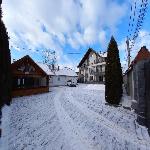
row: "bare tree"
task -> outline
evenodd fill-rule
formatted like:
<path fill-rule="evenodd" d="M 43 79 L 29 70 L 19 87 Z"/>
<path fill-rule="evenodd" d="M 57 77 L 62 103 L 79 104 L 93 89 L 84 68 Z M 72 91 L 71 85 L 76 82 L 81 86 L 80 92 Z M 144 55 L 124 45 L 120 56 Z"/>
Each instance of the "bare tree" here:
<path fill-rule="evenodd" d="M 53 50 L 47 49 L 43 51 L 43 58 L 44 60 L 42 61 L 50 67 L 50 69 L 54 70 L 55 69 L 56 59 L 56 52 Z"/>

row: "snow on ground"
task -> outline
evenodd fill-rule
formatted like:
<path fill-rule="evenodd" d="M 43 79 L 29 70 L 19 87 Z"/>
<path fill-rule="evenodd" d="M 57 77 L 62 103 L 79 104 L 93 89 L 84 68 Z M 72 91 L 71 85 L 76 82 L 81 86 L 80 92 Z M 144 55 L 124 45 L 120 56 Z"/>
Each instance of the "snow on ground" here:
<path fill-rule="evenodd" d="M 13 102 L 10 107 L 4 107 L 3 112 L 4 117 L 2 119 L 2 130 L 3 128 L 2 138 L 0 144 L 2 150 L 72 150 L 126 150 L 124 149 L 135 150 L 139 149 L 143 150 L 150 149 L 150 138 L 145 127 L 139 126 L 136 122 L 136 114 L 132 112 L 121 107 L 116 108 L 111 106 L 105 105 L 104 94 L 104 85 L 87 85 L 81 84 L 76 87 L 57 87 L 51 88 L 51 92 L 44 94 L 35 95 L 26 97 L 22 97 L 13 99 Z"/>

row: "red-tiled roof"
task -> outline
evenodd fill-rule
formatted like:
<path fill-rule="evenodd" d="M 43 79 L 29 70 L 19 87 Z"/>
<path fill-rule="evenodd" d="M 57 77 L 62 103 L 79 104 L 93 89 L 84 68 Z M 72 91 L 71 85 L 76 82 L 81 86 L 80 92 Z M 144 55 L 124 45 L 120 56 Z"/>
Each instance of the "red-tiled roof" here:
<path fill-rule="evenodd" d="M 142 60 L 150 58 L 150 53 L 146 47 L 147 46 L 145 46 L 141 47 L 141 48 L 134 60 L 131 62 L 131 65 L 133 65 Z"/>
<path fill-rule="evenodd" d="M 146 46 L 142 46 L 144 47 L 141 47 L 140 51 L 138 53 L 135 58 L 131 63 L 128 69 L 127 69 L 125 74 L 132 70 L 133 66 L 138 62 L 142 60 L 149 59 L 150 59 L 150 53 L 148 49 L 147 50 Z"/>

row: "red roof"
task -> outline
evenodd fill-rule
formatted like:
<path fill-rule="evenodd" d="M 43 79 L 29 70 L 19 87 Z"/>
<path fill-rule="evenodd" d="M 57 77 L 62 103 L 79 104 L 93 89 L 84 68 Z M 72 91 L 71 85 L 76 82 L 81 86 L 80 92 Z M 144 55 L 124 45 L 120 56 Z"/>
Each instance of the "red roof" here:
<path fill-rule="evenodd" d="M 131 62 L 131 66 L 142 60 L 150 58 L 150 53 L 148 49 L 147 50 L 146 46 L 145 46 L 141 47 L 141 48 L 134 60 Z"/>
<path fill-rule="evenodd" d="M 148 49 L 147 50 L 146 46 L 142 46 L 144 47 L 141 47 L 140 51 L 138 53 L 135 58 L 131 63 L 128 69 L 127 69 L 125 74 L 131 71 L 134 65 L 138 62 L 142 60 L 149 59 L 150 59 L 150 53 Z"/>

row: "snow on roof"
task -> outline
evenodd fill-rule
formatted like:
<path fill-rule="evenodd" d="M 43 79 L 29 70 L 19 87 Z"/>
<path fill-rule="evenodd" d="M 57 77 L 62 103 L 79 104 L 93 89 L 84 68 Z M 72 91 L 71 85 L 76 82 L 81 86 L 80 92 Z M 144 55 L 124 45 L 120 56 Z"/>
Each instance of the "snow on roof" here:
<path fill-rule="evenodd" d="M 99 52 L 98 54 L 102 57 L 107 57 L 107 52 Z"/>
<path fill-rule="evenodd" d="M 37 65 L 45 72 L 49 75 L 54 75 L 54 74 L 49 68 L 47 64 L 39 63 L 38 61 Z"/>
<path fill-rule="evenodd" d="M 79 68 L 76 68 L 75 72 L 79 72 Z"/>
<path fill-rule="evenodd" d="M 66 67 L 64 68 L 59 70 L 55 72 L 56 75 L 60 75 L 69 76 L 78 76 L 75 71 L 70 68 Z"/>

